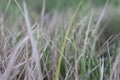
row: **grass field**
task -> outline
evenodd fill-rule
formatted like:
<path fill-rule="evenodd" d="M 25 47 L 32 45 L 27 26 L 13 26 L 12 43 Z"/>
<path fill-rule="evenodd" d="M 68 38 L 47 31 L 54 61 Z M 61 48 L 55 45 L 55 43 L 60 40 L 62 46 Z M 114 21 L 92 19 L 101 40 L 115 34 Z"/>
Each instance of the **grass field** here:
<path fill-rule="evenodd" d="M 119 70 L 120 66 L 120 59 L 119 61 L 120 53 L 119 47 L 120 45 L 119 39 L 118 37 L 120 36 L 115 35 L 115 37 L 111 35 L 111 37 L 106 40 L 104 44 L 99 44 L 99 33 L 101 29 L 100 23 L 102 19 L 105 9 L 104 9 L 108 3 L 106 3 L 106 4 L 99 16 L 99 17 L 95 23 L 95 20 L 96 12 L 93 7 L 92 9 L 89 2 L 86 6 L 84 6 L 82 1 L 77 4 L 75 8 L 70 8 L 66 10 L 56 11 L 58 10 L 52 10 L 52 12 L 45 12 L 46 7 L 46 2 L 43 1 L 42 6 L 40 13 L 38 13 L 33 10 L 33 11 L 29 8 L 29 4 L 26 5 L 26 2 L 22 1 L 24 2 L 20 4 L 15 0 L 14 1 L 16 6 L 14 8 L 13 12 L 8 13 L 11 4 L 10 0 L 9 1 L 6 5 L 4 10 L 3 8 L 3 13 L 0 18 L 0 80 L 119 80 L 120 78 L 119 76 L 120 74 Z M 109 42 L 113 40 L 113 39 L 117 38 L 113 43 L 112 45 L 109 45 Z M 13 13 L 14 15 L 11 14 Z"/>

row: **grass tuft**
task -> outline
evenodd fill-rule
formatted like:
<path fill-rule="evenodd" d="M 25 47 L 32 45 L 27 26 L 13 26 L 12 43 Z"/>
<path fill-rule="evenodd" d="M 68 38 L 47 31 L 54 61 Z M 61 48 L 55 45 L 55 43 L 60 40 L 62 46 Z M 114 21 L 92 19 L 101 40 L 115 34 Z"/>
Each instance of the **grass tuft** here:
<path fill-rule="evenodd" d="M 29 6 L 25 0 L 23 1 L 23 5 L 21 5 L 19 1 L 15 0 L 9 0 L 8 4 L 6 4 L 5 13 L 8 12 L 7 16 L 4 20 L 0 20 L 1 21 L 0 26 L 0 80 L 109 80 L 107 79 L 114 80 L 120 80 L 119 76 L 120 74 L 119 70 L 120 60 L 119 61 L 120 54 L 119 56 L 120 51 L 119 49 L 120 45 L 119 34 L 110 36 L 103 44 L 99 44 L 99 39 L 100 35 L 104 29 L 101 28 L 101 21 L 105 18 L 103 18 L 107 8 L 108 2 L 106 4 L 102 10 L 103 11 L 96 10 L 96 8 L 90 7 L 90 3 L 88 3 L 84 5 L 84 1 L 82 0 L 80 2 L 74 10 L 74 8 L 70 8 L 66 10 L 62 10 L 58 12 L 57 10 L 53 10 L 53 12 L 46 12 L 47 4 L 47 0 L 44 0 L 43 3 L 40 14 L 34 11 L 35 10 L 32 11 Z M 13 11 L 13 15 L 9 14 L 9 10 L 14 3 L 16 7 L 17 11 Z M 21 12 L 17 15 L 16 12 Z M 4 18 L 4 14 L 2 17 Z"/>

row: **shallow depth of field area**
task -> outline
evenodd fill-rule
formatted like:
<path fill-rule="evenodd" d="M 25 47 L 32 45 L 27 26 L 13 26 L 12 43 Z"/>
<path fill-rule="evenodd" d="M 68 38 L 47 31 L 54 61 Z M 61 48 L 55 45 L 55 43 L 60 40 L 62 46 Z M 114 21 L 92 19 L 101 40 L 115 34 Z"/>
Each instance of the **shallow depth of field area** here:
<path fill-rule="evenodd" d="M 118 0 L 78 0 L 38 0 L 0 0 L 0 80 L 120 80 L 120 22 L 120 1 Z"/>

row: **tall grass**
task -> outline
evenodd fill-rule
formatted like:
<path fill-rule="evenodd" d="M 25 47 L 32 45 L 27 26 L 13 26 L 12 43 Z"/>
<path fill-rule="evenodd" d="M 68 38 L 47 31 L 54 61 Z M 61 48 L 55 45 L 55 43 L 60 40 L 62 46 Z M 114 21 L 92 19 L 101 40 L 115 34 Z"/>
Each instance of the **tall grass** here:
<path fill-rule="evenodd" d="M 107 48 L 103 47 L 105 50 L 104 56 L 99 55 L 104 51 L 98 46 L 100 45 L 96 42 L 98 42 L 100 26 L 99 25 L 105 11 L 105 7 L 103 10 L 96 24 L 94 23 L 95 13 L 96 13 L 94 9 L 92 8 L 83 8 L 84 6 L 81 2 L 77 7 L 75 10 L 71 8 L 71 9 L 65 11 L 57 12 L 56 10 L 50 15 L 49 13 L 45 13 L 45 3 L 47 2 L 43 2 L 43 6 L 42 10 L 41 15 L 31 15 L 31 13 L 27 7 L 26 3 L 24 1 L 22 6 L 16 1 L 18 0 L 14 0 L 15 3 L 21 13 L 22 14 L 17 17 L 15 17 L 16 19 L 12 21 L 10 17 L 6 17 L 7 21 L 6 18 L 0 25 L 0 29 L 3 34 L 0 34 L 0 80 L 108 80 L 106 79 L 115 80 L 119 80 L 119 58 L 120 57 L 116 57 L 116 54 L 119 56 L 119 41 L 111 47 L 107 41 L 106 40 L 107 45 L 106 46 Z M 8 8 L 6 5 L 7 9 L 5 12 L 9 9 L 9 5 Z M 7 22 L 11 22 L 10 24 Z M 115 53 L 115 54 L 111 54 L 111 53 Z"/>

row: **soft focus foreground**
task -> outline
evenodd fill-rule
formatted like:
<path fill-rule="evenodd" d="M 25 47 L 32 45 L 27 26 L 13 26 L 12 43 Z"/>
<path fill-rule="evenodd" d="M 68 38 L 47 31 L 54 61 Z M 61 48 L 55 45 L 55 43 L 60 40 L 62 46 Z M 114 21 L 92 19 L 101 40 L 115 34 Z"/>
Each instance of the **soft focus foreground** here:
<path fill-rule="evenodd" d="M 29 12 L 29 9 L 27 7 L 25 1 L 21 7 L 16 1 L 16 4 L 19 10 L 20 14 L 19 16 L 14 16 L 14 20 L 13 17 L 9 16 L 7 13 L 9 5 L 9 1 L 7 6 L 6 5 L 5 13 L 1 16 L 0 21 L 0 57 L 0 80 L 109 80 L 120 80 L 119 76 L 120 74 L 119 70 L 120 66 L 119 57 L 120 56 L 119 45 L 120 45 L 118 37 L 113 26 L 113 33 L 115 33 L 115 36 L 109 35 L 108 39 L 108 34 L 104 34 L 100 35 L 102 31 L 105 32 L 106 32 L 108 28 L 105 28 L 104 31 L 102 26 L 106 23 L 107 23 L 106 19 L 107 18 L 102 15 L 107 15 L 106 10 L 105 11 L 106 6 L 101 9 L 95 9 L 92 7 L 89 8 L 89 6 L 83 7 L 82 2 L 80 2 L 76 8 L 76 9 L 69 8 L 68 10 L 63 10 L 59 12 L 55 10 L 51 13 L 45 13 L 45 2 L 43 2 L 43 5 L 40 13 L 39 14 L 34 12 Z M 104 42 L 103 41 L 102 43 L 100 38 L 105 39 Z M 112 41 L 113 45 L 109 45 L 110 41 Z M 115 39 L 113 42 L 114 37 Z"/>

